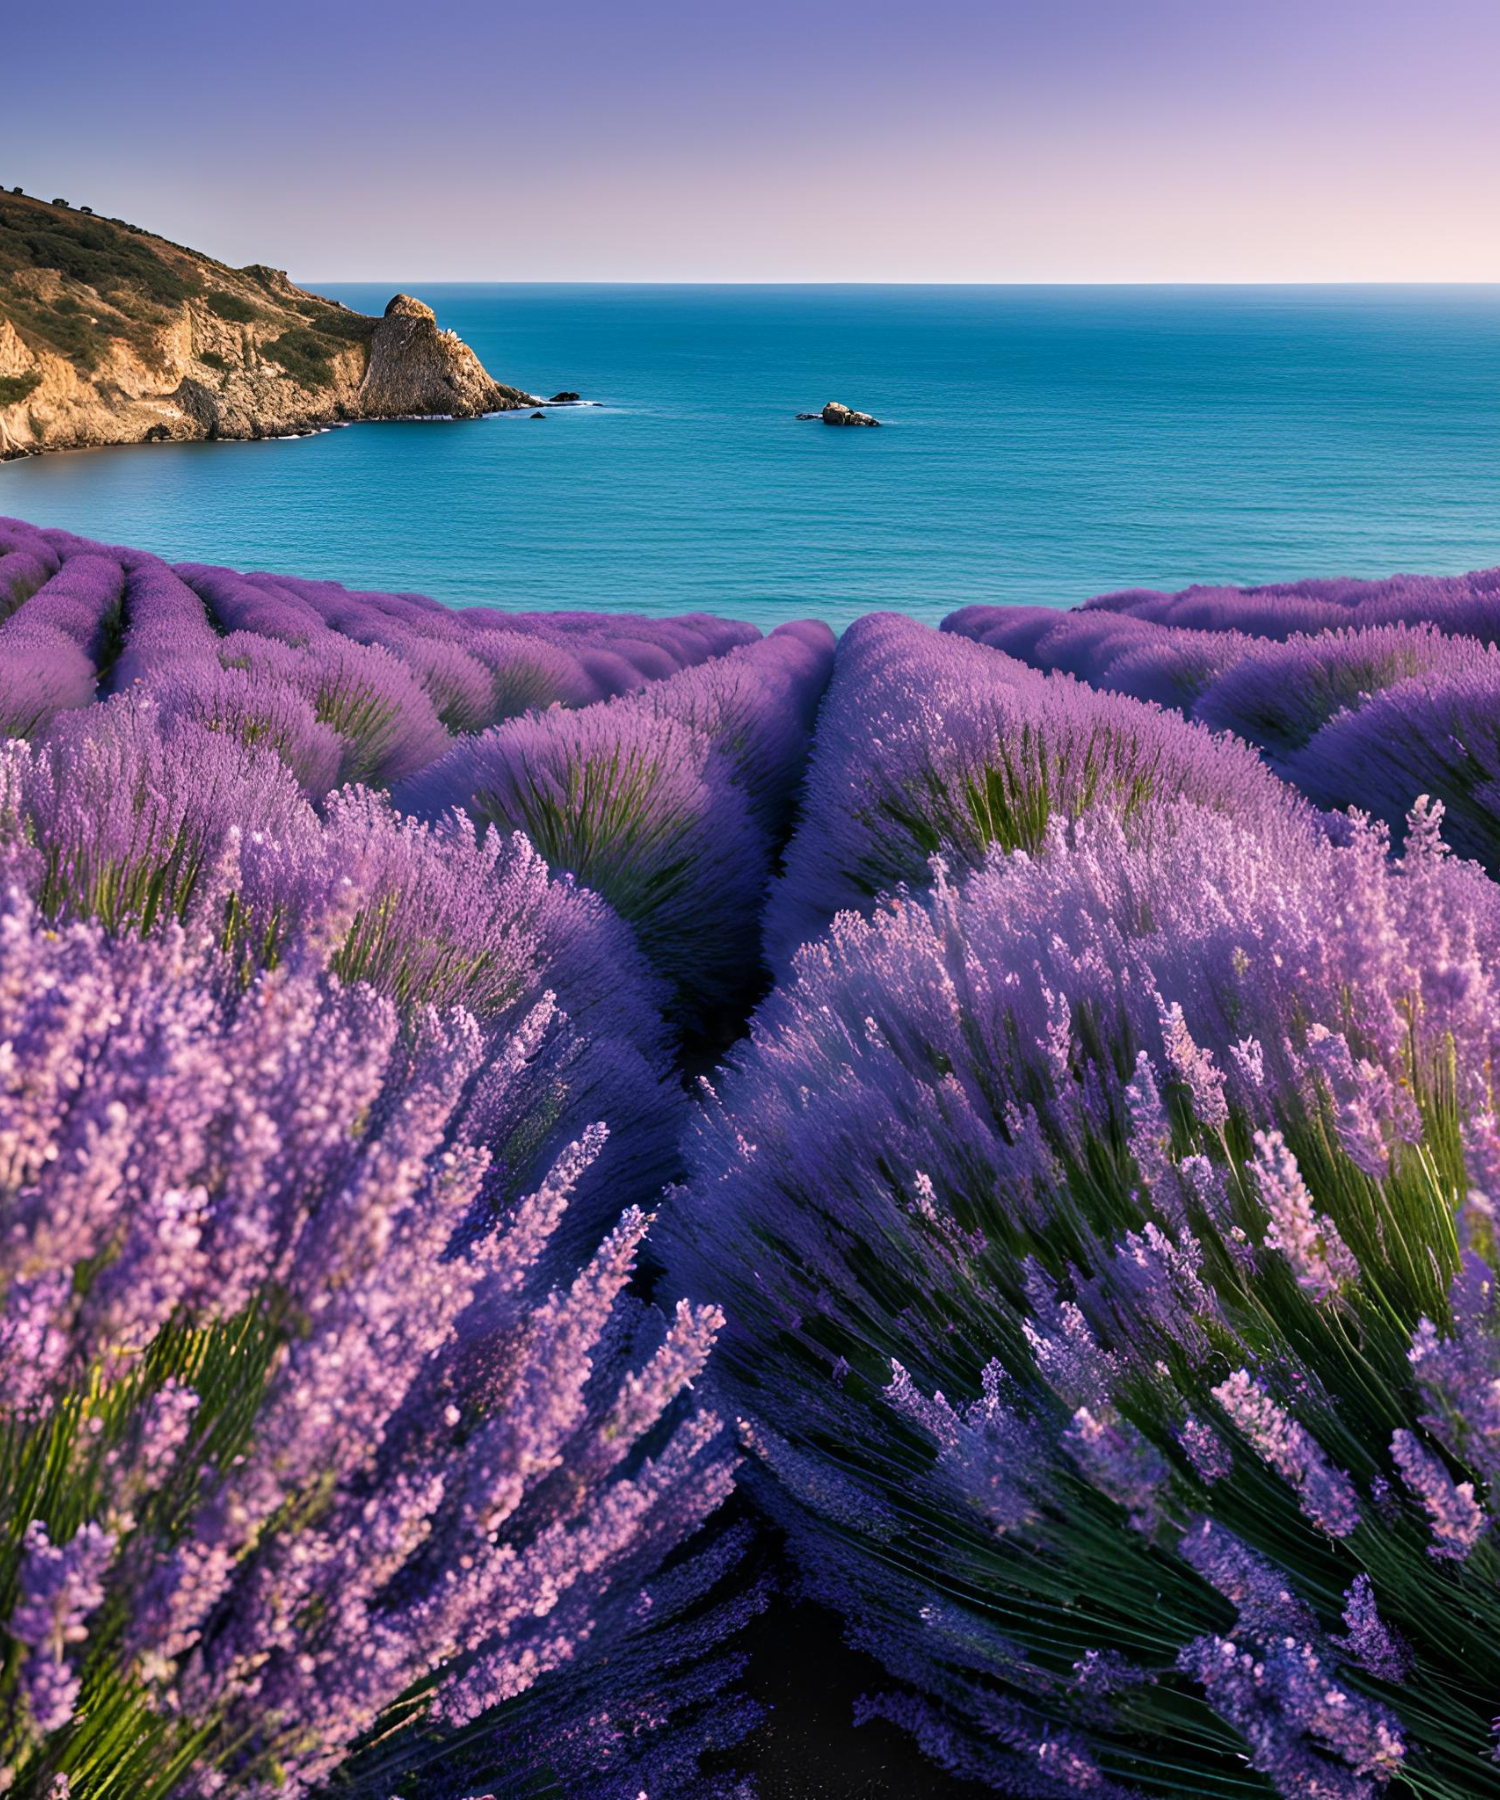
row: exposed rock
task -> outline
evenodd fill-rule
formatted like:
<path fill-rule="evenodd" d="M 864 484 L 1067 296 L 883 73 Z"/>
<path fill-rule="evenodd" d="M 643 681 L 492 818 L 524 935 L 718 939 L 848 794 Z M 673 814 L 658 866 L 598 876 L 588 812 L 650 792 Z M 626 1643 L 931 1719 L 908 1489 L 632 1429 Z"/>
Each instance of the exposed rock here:
<path fill-rule="evenodd" d="M 431 308 L 413 296 L 398 294 L 389 302 L 371 337 L 368 364 L 358 392 L 360 415 L 367 418 L 441 415 L 464 418 L 536 404 L 534 396 L 495 382 L 484 369 L 477 356 L 454 332 L 441 329 Z"/>
<path fill-rule="evenodd" d="M 806 412 L 801 412 L 796 415 L 797 421 L 812 421 L 821 419 L 822 413 Z"/>
<path fill-rule="evenodd" d="M 530 418 L 535 419 L 546 419 L 546 414 L 542 411 L 535 411 L 530 414 Z"/>
<path fill-rule="evenodd" d="M 0 458 L 56 449 L 150 441 L 285 436 L 351 420 L 415 415 L 460 417 L 539 405 L 535 396 L 494 381 L 456 334 L 440 329 L 429 306 L 398 294 L 379 320 L 295 287 L 284 272 L 259 264 L 236 270 L 130 226 L 0 192 Z"/>
<path fill-rule="evenodd" d="M 840 426 L 860 426 L 877 427 L 882 423 L 870 414 L 853 410 L 839 402 L 831 401 L 825 404 L 820 416 L 825 424 Z"/>
<path fill-rule="evenodd" d="M 581 398 L 580 393 L 573 391 L 562 391 L 552 396 L 549 404 L 571 404 L 578 403 Z"/>

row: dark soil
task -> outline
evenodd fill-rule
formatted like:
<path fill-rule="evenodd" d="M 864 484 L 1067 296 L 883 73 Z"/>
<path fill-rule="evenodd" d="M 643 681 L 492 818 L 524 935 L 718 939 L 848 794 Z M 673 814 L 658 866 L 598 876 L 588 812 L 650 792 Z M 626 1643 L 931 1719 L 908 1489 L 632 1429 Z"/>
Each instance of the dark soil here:
<path fill-rule="evenodd" d="M 781 1599 L 744 1635 L 752 1660 L 747 1686 L 767 1710 L 767 1721 L 734 1753 L 735 1766 L 756 1776 L 761 1800 L 997 1800 L 992 1791 L 952 1779 L 925 1761 L 905 1734 L 881 1720 L 855 1727 L 852 1721 L 855 1698 L 892 1685 L 877 1663 L 845 1646 L 837 1616 L 820 1607 Z"/>

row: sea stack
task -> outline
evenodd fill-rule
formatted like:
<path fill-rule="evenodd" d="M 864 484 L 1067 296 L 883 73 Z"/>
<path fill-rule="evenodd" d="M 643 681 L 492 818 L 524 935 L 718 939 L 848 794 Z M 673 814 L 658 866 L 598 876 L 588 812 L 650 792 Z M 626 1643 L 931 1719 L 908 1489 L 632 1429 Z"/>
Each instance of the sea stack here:
<path fill-rule="evenodd" d="M 831 400 L 822 408 L 821 419 L 826 425 L 879 427 L 882 422 L 868 413 L 853 410 L 841 403 Z"/>
<path fill-rule="evenodd" d="M 371 337 L 368 365 L 358 394 L 363 417 L 441 415 L 465 418 L 534 403 L 533 397 L 495 382 L 486 372 L 475 353 L 452 332 L 439 328 L 432 308 L 411 295 L 398 294 L 392 298 Z"/>

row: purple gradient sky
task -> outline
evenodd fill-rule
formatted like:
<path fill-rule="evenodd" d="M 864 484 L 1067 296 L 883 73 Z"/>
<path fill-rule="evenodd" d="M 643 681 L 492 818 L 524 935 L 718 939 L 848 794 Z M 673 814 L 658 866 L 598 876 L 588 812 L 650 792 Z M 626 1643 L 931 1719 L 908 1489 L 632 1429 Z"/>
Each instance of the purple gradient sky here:
<path fill-rule="evenodd" d="M 249 8 L 187 0 L 80 0 L 8 11 L 1 49 L 0 180 L 134 220 L 235 263 L 270 260 L 302 280 L 1087 281 L 1500 280 L 1500 3 L 1492 0 L 756 0 L 752 5 L 703 0 L 363 0 L 268 0 Z"/>

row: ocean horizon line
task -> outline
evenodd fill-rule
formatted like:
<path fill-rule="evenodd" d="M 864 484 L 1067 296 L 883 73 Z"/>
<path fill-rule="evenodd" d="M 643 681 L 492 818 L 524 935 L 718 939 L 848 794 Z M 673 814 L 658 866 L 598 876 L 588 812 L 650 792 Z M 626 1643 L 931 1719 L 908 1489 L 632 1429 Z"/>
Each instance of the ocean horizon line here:
<path fill-rule="evenodd" d="M 297 285 L 317 291 L 326 288 L 416 285 L 434 288 L 518 288 L 722 290 L 727 291 L 910 291 L 914 292 L 989 291 L 1172 292 L 1195 291 L 1395 291 L 1428 292 L 1464 289 L 1500 291 L 1500 278 L 1402 281 L 1373 278 L 1298 279 L 1070 280 L 1025 280 L 1003 281 L 953 280 L 922 281 L 724 280 L 653 278 L 446 277 L 409 276 L 298 276 Z"/>

